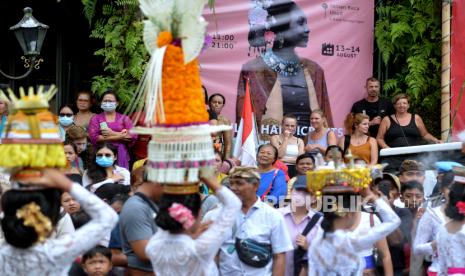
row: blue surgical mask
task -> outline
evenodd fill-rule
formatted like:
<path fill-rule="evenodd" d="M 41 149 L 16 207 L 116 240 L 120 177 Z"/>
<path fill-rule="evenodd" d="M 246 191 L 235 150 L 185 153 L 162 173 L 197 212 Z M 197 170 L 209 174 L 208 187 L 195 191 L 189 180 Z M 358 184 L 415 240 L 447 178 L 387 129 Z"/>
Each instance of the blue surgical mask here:
<path fill-rule="evenodd" d="M 73 117 L 59 116 L 58 120 L 60 124 L 61 125 L 65 127 L 70 126 L 72 123 L 73 125 L 73 119 L 74 119 Z"/>
<path fill-rule="evenodd" d="M 96 162 L 100 167 L 107 168 L 112 166 L 114 162 L 113 157 L 99 156 L 97 157 L 96 158 Z"/>
<path fill-rule="evenodd" d="M 103 102 L 101 105 L 101 107 L 104 111 L 109 112 L 116 110 L 117 104 L 116 102 Z"/>

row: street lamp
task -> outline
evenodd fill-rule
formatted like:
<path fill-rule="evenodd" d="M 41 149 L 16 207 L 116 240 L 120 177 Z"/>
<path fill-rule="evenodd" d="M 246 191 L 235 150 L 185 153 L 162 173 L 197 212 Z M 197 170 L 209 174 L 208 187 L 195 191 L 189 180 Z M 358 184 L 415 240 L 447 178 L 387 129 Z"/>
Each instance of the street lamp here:
<path fill-rule="evenodd" d="M 23 51 L 24 55 L 22 58 L 25 62 L 25 67 L 29 68 L 27 72 L 19 77 L 11 76 L 6 74 L 0 70 L 0 74 L 9 79 L 16 80 L 24 78 L 28 76 L 32 72 L 33 68 L 38 69 L 38 64 L 36 64 L 36 59 L 40 52 L 48 27 L 47 25 L 41 23 L 34 18 L 32 14 L 32 9 L 28 7 L 23 9 L 24 15 L 22 19 L 15 25 L 9 28 L 14 32 L 16 37 Z M 43 60 L 39 59 L 38 61 L 39 63 Z"/>

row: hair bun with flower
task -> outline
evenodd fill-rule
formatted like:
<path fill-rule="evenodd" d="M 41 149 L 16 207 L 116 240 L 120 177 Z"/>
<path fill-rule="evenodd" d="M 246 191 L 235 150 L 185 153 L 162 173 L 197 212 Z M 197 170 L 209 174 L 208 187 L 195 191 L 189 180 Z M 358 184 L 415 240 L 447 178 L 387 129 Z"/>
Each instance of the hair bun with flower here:
<path fill-rule="evenodd" d="M 465 203 L 464 201 L 460 201 L 456 203 L 456 207 L 458 210 L 458 211 L 460 214 L 465 216 Z"/>
<path fill-rule="evenodd" d="M 173 203 L 169 209 L 168 210 L 170 215 L 173 219 L 181 224 L 182 224 L 183 228 L 187 230 L 191 228 L 195 222 L 195 219 L 191 212 L 188 208 L 181 204 L 177 203 Z"/>
<path fill-rule="evenodd" d="M 34 202 L 30 202 L 17 210 L 16 215 L 17 219 L 23 219 L 23 225 L 34 228 L 34 230 L 37 234 L 39 243 L 45 241 L 52 231 L 53 229 L 50 219 L 43 214 L 39 205 Z"/>

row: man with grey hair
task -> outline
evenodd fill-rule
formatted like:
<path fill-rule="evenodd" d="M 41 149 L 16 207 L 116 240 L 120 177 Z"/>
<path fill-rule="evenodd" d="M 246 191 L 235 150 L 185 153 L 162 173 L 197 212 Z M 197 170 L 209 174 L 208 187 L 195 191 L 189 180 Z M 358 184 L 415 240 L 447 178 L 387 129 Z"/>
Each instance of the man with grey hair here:
<path fill-rule="evenodd" d="M 260 181 L 260 175 L 255 168 L 241 167 L 236 167 L 229 177 L 230 188 L 242 202 L 242 211 L 237 218 L 236 222 L 231 231 L 226 234 L 225 240 L 220 249 L 219 256 L 219 266 L 220 274 L 224 276 L 234 275 L 284 275 L 286 257 L 285 255 L 286 251 L 293 250 L 293 246 L 283 218 L 277 210 L 260 200 L 256 194 Z M 248 249 L 257 247 L 263 254 Z"/>

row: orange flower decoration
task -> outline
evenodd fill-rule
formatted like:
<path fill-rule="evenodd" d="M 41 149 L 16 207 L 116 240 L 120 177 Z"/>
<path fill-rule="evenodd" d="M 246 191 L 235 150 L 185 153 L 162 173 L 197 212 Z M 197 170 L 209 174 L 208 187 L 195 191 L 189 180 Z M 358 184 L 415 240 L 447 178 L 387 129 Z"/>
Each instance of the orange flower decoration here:
<path fill-rule="evenodd" d="M 160 32 L 157 39 L 157 44 L 159 48 L 164 47 L 162 46 L 168 45 L 173 41 L 173 37 L 171 33 L 166 31 L 162 32 Z"/>
<path fill-rule="evenodd" d="M 198 62 L 196 59 L 188 64 L 184 64 L 182 49 L 178 46 L 168 45 L 164 57 L 162 75 L 162 82 L 163 100 L 165 115 L 165 121 L 157 123 L 174 125 L 197 123 L 208 123 L 208 114 L 205 107 L 204 100 L 204 96 L 202 90 Z M 162 42 L 171 41 L 172 37 L 170 33 L 166 32 L 161 32 L 158 38 L 158 46 Z"/>

